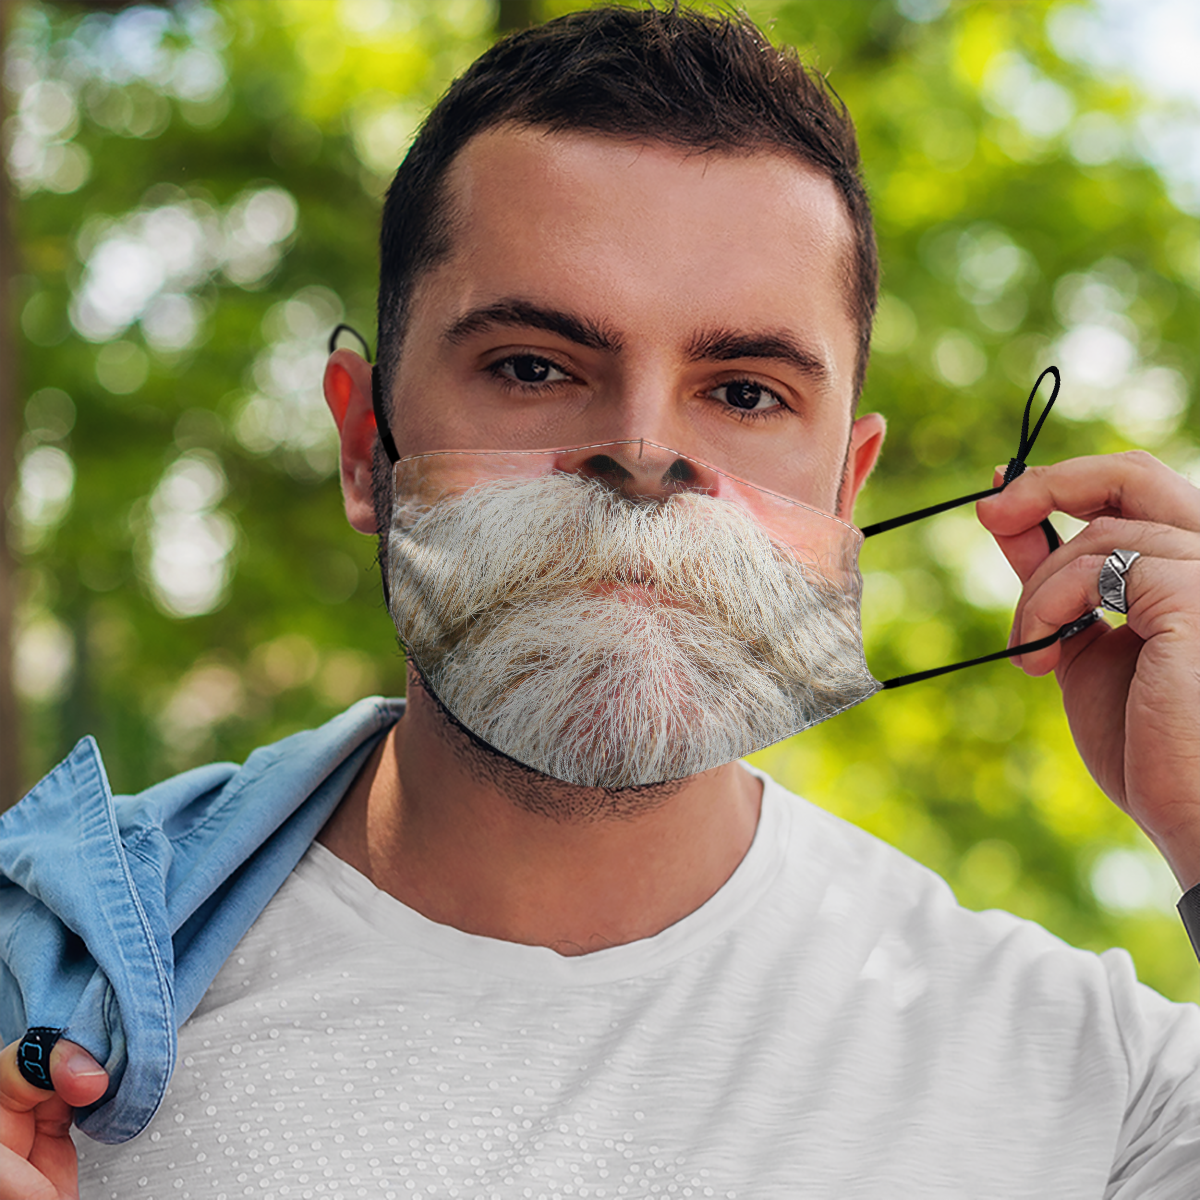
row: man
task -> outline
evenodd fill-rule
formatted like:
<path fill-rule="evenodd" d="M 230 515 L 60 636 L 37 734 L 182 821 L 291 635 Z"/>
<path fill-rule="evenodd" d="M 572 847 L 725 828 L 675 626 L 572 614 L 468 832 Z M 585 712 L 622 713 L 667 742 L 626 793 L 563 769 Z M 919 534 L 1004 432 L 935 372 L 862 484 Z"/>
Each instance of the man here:
<path fill-rule="evenodd" d="M 853 413 L 863 380 L 876 285 L 873 239 L 850 123 L 818 84 L 744 22 L 673 13 L 596 10 L 523 33 L 485 54 L 433 113 L 388 195 L 382 234 L 378 428 L 368 363 L 345 349 L 330 355 L 324 389 L 339 430 L 346 516 L 358 531 L 377 534 L 395 621 L 413 652 L 407 705 L 361 704 L 326 729 L 260 752 L 241 772 L 207 767 L 117 808 L 122 861 L 134 875 L 158 866 L 170 936 L 145 935 L 175 966 L 122 985 L 120 938 L 87 941 L 123 1013 L 161 986 L 181 1018 L 178 1064 L 165 1097 L 130 1083 L 151 1023 L 126 1013 L 109 1049 L 124 1077 L 107 1105 L 146 1106 L 147 1130 L 127 1145 L 78 1142 L 83 1195 L 126 1196 L 1194 1196 L 1200 1184 L 1200 1014 L 1137 985 L 1125 955 L 1088 955 L 1013 917 L 964 911 L 932 873 L 731 760 L 705 766 L 693 743 L 720 746 L 721 710 L 705 690 L 709 650 L 755 669 L 802 622 L 853 700 L 865 693 L 838 630 L 835 550 L 803 564 L 816 590 L 782 623 L 762 595 L 751 632 L 745 591 L 791 558 L 761 531 L 774 496 L 836 540 L 882 447 L 883 418 Z M 1056 670 L 1079 749 L 1099 782 L 1158 844 L 1185 890 L 1199 881 L 1200 493 L 1144 454 L 1034 468 L 979 509 L 1025 585 L 1013 637 L 1033 641 L 1099 604 L 1100 571 L 1117 548 L 1141 554 L 1120 578 L 1130 615 L 1121 631 L 1099 624 L 1021 660 L 1027 672 Z M 73 1195 L 69 1111 L 103 1096 L 108 1077 L 69 1041 L 46 1042 L 55 1095 L 17 1074 L 15 1044 L 0 1061 L 0 1198 Z M 262 807 L 285 828 L 322 802 L 320 835 L 260 914 L 241 902 L 262 861 L 230 856 L 229 883 L 188 893 L 189 882 Z M 92 759 L 81 755 L 6 831 L 16 840 L 71 789 Z M 197 945 L 240 919 L 249 931 L 202 982 Z M 1051 555 L 1038 524 L 1055 509 L 1091 523 Z M 102 1027 L 83 987 L 74 1014 L 45 1022 L 70 1035 Z M 750 739 L 762 735 L 752 697 L 734 696 L 725 715 Z M 13 865 L 90 923 L 74 882 L 56 890 L 25 861 Z M 9 953 L 34 1025 L 34 964 Z M 402 462 L 393 470 L 379 444 L 390 433 Z M 525 720 L 495 715 L 518 694 Z M 796 705 L 799 724 L 834 710 Z"/>

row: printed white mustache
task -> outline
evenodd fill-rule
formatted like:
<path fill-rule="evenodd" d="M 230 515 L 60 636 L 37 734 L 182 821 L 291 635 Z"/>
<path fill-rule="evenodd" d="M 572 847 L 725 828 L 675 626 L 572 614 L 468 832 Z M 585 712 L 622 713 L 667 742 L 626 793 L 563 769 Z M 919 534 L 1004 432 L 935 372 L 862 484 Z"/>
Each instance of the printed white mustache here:
<path fill-rule="evenodd" d="M 625 788 L 683 778 L 737 759 L 856 703 L 879 689 L 862 658 L 857 582 L 839 588 L 777 546 L 736 504 L 685 491 L 657 503 L 630 501 L 597 481 L 565 473 L 526 480 L 488 482 L 428 506 L 398 497 L 389 538 L 390 610 L 399 635 L 440 701 L 467 728 L 501 752 L 551 777 L 588 787 Z"/>

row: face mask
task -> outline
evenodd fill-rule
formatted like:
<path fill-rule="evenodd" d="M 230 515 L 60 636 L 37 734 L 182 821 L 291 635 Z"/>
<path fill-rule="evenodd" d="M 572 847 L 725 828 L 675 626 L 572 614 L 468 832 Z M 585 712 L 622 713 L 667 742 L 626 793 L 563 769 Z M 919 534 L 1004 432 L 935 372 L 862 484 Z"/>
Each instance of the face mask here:
<path fill-rule="evenodd" d="M 880 683 L 868 671 L 862 648 L 858 553 L 864 538 L 996 493 L 1018 475 L 1059 389 L 1059 372 L 1050 367 L 1035 384 L 1025 410 L 1020 446 L 1002 485 L 860 530 L 832 514 L 744 480 L 685 451 L 639 440 L 535 451 L 446 451 L 402 458 L 396 453 L 376 394 L 376 422 L 394 470 L 394 503 L 385 588 L 400 640 L 432 692 L 459 724 L 500 753 L 551 777 L 591 787 L 626 788 L 678 779 L 727 763 L 818 723 L 884 689 L 1042 647 L 1087 627 L 1095 613 L 1037 642 Z M 1054 377 L 1054 391 L 1031 434 L 1028 414 L 1045 375 Z M 1059 539 L 1044 521 L 1051 550 Z"/>
<path fill-rule="evenodd" d="M 833 516 L 757 488 L 674 449 L 639 440 L 533 452 L 444 452 L 399 459 L 394 469 L 395 502 L 388 546 L 389 606 L 401 640 L 431 690 L 457 721 L 489 745 L 543 774 L 590 787 L 625 788 L 682 778 L 732 761 L 833 715 L 879 690 L 863 659 L 860 625 L 859 530 Z"/>

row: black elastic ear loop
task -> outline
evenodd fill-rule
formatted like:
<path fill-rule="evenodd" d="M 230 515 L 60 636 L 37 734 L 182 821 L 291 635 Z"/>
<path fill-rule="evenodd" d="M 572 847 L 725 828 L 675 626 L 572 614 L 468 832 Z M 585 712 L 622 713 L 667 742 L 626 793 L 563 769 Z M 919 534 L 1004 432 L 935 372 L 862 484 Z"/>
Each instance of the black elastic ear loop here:
<path fill-rule="evenodd" d="M 1086 629 L 1102 616 L 1100 610 L 1094 609 L 1043 638 L 965 661 L 893 678 L 882 682 L 882 689 L 887 690 L 918 682 L 970 667 L 1043 649 L 1060 640 L 1065 640 Z"/>
<path fill-rule="evenodd" d="M 1061 385 L 1061 377 L 1057 367 L 1052 365 L 1041 373 L 1034 385 L 1024 410 L 1020 439 L 1017 455 L 1009 461 L 1002 483 L 998 486 L 863 527 L 861 531 L 864 537 L 870 537 L 998 493 L 1025 471 L 1027 458 L 1056 399 Z M 1032 405 L 1043 380 L 1048 374 L 1053 376 L 1054 382 L 1052 393 L 1031 433 L 1028 429 Z M 1061 540 L 1047 518 L 1040 523 L 1051 551 L 1059 547 Z"/>
<path fill-rule="evenodd" d="M 1061 377 L 1057 367 L 1051 365 L 1040 374 L 1031 391 L 1024 410 L 1019 445 L 1016 456 L 1010 459 L 1001 485 L 867 526 L 861 531 L 866 538 L 998 493 L 1025 471 L 1027 458 L 1056 399 L 1061 385 Z M 883 689 L 890 689 L 917 682 L 969 667 L 1042 649 L 1078 633 L 1100 617 L 1100 610 L 1093 610 L 1041 639 L 988 654 L 974 659 L 893 678 L 882 683 Z M 1031 432 L 1030 419 L 1033 402 L 1046 375 L 1051 375 L 1054 381 L 1052 392 Z M 1061 539 L 1047 518 L 1040 523 L 1051 553 L 1061 545 Z"/>
<path fill-rule="evenodd" d="M 399 457 L 384 409 L 378 364 L 372 364 L 371 378 L 372 392 L 372 402 L 378 435 L 383 449 L 389 460 L 393 465 L 398 461 Z M 330 355 L 335 351 L 338 335 L 343 331 L 347 332 L 357 339 L 362 346 L 366 360 L 371 363 L 371 353 L 367 342 L 357 330 L 345 323 L 338 323 L 331 332 L 328 345 Z M 385 605 L 390 611 L 390 591 L 387 579 L 387 573 L 381 569 L 381 576 Z"/>
<path fill-rule="evenodd" d="M 371 373 L 372 403 L 379 438 L 383 449 L 390 462 L 394 465 L 400 458 L 390 428 L 383 403 L 381 379 L 378 364 L 373 364 Z M 366 340 L 350 325 L 340 322 L 332 331 L 329 340 L 329 353 L 333 353 L 339 333 L 346 331 L 359 341 L 363 348 L 365 358 L 371 363 L 371 353 Z"/>
<path fill-rule="evenodd" d="M 331 355 L 337 347 L 337 338 L 342 331 L 347 332 L 359 342 L 363 349 L 364 355 L 367 361 L 371 362 L 372 355 L 368 344 L 363 336 L 353 327 L 345 323 L 339 323 L 332 330 L 328 340 L 328 351 Z"/>

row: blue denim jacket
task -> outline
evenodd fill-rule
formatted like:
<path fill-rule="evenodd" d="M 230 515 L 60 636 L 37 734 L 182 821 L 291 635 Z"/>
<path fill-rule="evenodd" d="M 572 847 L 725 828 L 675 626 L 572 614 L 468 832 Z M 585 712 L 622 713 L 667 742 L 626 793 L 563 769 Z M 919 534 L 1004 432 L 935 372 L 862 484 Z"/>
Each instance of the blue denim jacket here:
<path fill-rule="evenodd" d="M 403 713 L 403 701 L 366 698 L 323 726 L 254 751 L 243 765 L 220 763 L 194 769 L 133 796 L 112 796 L 96 742 L 84 737 L 65 760 L 0 819 L 0 1045 L 37 1026 L 56 1028 L 86 1048 L 110 1072 L 110 1090 L 97 1104 L 76 1113 L 78 1127 L 98 1141 L 115 1144 L 132 1138 L 146 1126 L 160 1105 L 174 1068 L 178 1027 L 189 1017 L 231 952 L 306 851 L 379 741 Z"/>

